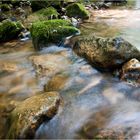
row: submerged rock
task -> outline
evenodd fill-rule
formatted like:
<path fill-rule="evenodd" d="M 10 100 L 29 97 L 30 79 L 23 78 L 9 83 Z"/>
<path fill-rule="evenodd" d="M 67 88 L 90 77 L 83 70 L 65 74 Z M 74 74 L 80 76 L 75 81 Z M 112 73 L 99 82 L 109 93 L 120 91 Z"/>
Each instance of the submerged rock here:
<path fill-rule="evenodd" d="M 6 14 L 2 13 L 0 15 L 0 22 L 6 19 L 8 19 L 8 16 Z"/>
<path fill-rule="evenodd" d="M 131 59 L 131 60 L 124 64 L 121 71 L 121 80 L 122 80 L 135 83 L 140 85 L 140 61 L 139 61 L 136 59 Z"/>
<path fill-rule="evenodd" d="M 0 61 L 0 73 L 3 72 L 16 72 L 18 69 L 18 67 L 16 63 L 12 62 Z"/>
<path fill-rule="evenodd" d="M 65 86 L 67 81 L 68 81 L 69 77 L 68 75 L 64 74 L 59 74 L 55 76 L 45 85 L 44 90 L 47 91 L 58 91 L 62 90 Z"/>
<path fill-rule="evenodd" d="M 48 6 L 48 0 L 43 0 L 45 1 L 31 1 L 31 7 L 33 11 L 35 11 L 39 10 Z"/>
<path fill-rule="evenodd" d="M 32 27 L 31 28 L 31 34 L 33 41 L 33 42 L 35 49 L 40 50 L 43 46 L 44 45 L 48 44 L 49 43 L 54 43 L 59 44 L 63 39 L 67 37 L 75 34 L 79 32 L 79 30 L 77 28 L 73 27 L 71 23 L 69 21 L 63 20 L 47 20 L 49 21 L 45 21 L 33 23 Z"/>
<path fill-rule="evenodd" d="M 53 77 L 51 76 L 58 74 L 56 73 L 61 73 L 63 71 L 67 70 L 68 67 L 71 62 L 64 56 L 62 56 L 58 54 L 46 54 L 48 55 L 44 54 L 46 55 L 35 56 L 31 56 L 30 59 L 33 64 L 33 66 L 34 66 L 36 70 L 36 74 L 42 76 Z"/>
<path fill-rule="evenodd" d="M 140 54 L 139 50 L 128 42 L 124 40 L 124 39 L 120 37 L 110 38 L 105 38 L 95 37 L 91 36 L 93 37 L 82 37 L 76 40 L 76 41 L 73 47 L 74 52 L 80 56 L 83 57 L 96 68 L 102 71 L 111 71 L 117 68 L 119 68 L 126 62 L 133 58 L 138 58 L 136 59 L 140 60 Z"/>
<path fill-rule="evenodd" d="M 14 22 L 9 20 L 5 20 L 1 22 L 0 25 L 0 42 L 7 41 L 11 39 L 12 39 L 16 38 L 21 31 L 24 27 L 23 26 L 20 22 Z"/>
<path fill-rule="evenodd" d="M 7 138 L 14 138 L 12 139 L 19 138 L 33 138 L 37 129 L 43 121 L 49 121 L 57 112 L 60 102 L 61 99 L 58 93 L 56 92 L 45 92 L 47 93 L 42 93 L 44 94 L 34 96 L 27 99 L 17 106 L 13 111 L 10 116 L 10 125 L 11 125 L 8 133 Z"/>
<path fill-rule="evenodd" d="M 68 5 L 66 9 L 66 12 L 67 16 L 76 18 L 87 19 L 89 18 L 89 12 L 85 9 L 84 5 L 83 5 L 79 3 L 74 3 L 69 5 Z"/>

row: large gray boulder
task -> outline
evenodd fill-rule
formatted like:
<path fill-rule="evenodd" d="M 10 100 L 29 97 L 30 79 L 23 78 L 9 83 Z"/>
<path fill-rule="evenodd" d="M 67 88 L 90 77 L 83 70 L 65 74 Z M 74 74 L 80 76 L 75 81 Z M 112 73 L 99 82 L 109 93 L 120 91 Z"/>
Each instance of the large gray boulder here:
<path fill-rule="evenodd" d="M 122 65 L 123 64 L 133 58 L 140 60 L 140 53 L 138 49 L 122 38 L 120 37 L 108 38 L 104 38 L 92 36 L 90 37 L 80 37 L 77 39 L 76 40 L 73 47 L 74 52 L 80 56 L 85 58 L 91 65 L 98 69 L 102 71 L 111 71 L 117 68 L 120 68 Z"/>
<path fill-rule="evenodd" d="M 29 138 L 33 138 L 37 129 L 43 121 L 49 121 L 57 112 L 61 99 L 58 93 L 56 92 L 47 92 L 39 95 L 36 95 L 25 100 L 14 109 L 9 118 L 10 120 L 10 128 L 8 133 L 7 138 L 13 139 L 22 138 L 22 139 Z"/>

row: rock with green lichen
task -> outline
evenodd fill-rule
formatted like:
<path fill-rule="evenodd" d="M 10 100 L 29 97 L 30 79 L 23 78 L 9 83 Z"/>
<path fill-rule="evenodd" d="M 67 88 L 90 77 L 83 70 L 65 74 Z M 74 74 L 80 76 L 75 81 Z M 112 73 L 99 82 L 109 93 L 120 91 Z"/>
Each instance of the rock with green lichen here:
<path fill-rule="evenodd" d="M 60 43 L 63 39 L 67 37 L 78 33 L 79 31 L 78 29 L 72 26 L 70 21 L 63 20 L 57 19 L 53 20 L 51 20 L 39 22 L 33 23 L 32 27 L 31 28 L 31 34 L 33 41 L 33 42 L 35 49 L 40 49 L 45 45 L 49 43 L 56 43 L 56 44 Z"/>
<path fill-rule="evenodd" d="M 29 138 L 33 138 L 37 129 L 43 121 L 48 121 L 57 113 L 61 100 L 61 99 L 58 93 L 56 92 L 48 92 L 37 95 L 36 95 L 25 100 L 16 107 L 10 115 L 9 118 L 9 122 L 10 128 L 8 133 L 7 136 L 8 139 L 14 139 L 23 138 L 21 139 Z"/>
<path fill-rule="evenodd" d="M 66 9 L 66 12 L 67 16 L 76 18 L 87 19 L 89 18 L 89 13 L 85 8 L 83 4 L 78 3 L 75 3 L 68 5 Z"/>
<path fill-rule="evenodd" d="M 136 59 L 140 60 L 140 52 L 137 48 L 132 45 L 127 41 L 120 37 L 108 38 L 104 38 L 92 36 L 91 37 L 87 36 L 89 37 L 83 37 L 76 39 L 76 40 L 73 47 L 74 52 L 80 56 L 83 57 L 89 62 L 96 68 L 102 71 L 111 71 L 121 67 L 123 64 L 133 58 L 138 58 Z"/>
<path fill-rule="evenodd" d="M 23 26 L 20 22 L 14 22 L 9 20 L 5 20 L 1 22 L 0 23 L 0 42 L 7 41 L 11 39 L 12 39 L 16 38 L 21 31 L 24 27 Z"/>
<path fill-rule="evenodd" d="M 42 8 L 46 8 L 48 5 L 48 1 L 46 0 L 42 1 L 31 1 L 31 5 L 32 11 L 36 11 L 42 9 Z"/>
<path fill-rule="evenodd" d="M 50 19 L 54 18 L 57 19 L 59 14 L 56 9 L 52 7 L 49 7 L 47 8 L 42 9 L 38 11 L 37 10 L 37 14 L 42 17 L 42 20 L 45 16 L 45 19 Z"/>

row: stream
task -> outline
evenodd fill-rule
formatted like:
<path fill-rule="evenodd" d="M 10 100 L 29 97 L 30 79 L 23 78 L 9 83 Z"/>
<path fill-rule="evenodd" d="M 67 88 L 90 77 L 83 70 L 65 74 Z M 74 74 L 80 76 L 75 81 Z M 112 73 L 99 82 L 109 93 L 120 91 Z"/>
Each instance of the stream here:
<path fill-rule="evenodd" d="M 45 48 L 38 52 L 34 51 L 31 41 L 22 42 L 15 40 L 6 43 L 0 44 L 0 99 L 0 138 L 3 138 L 7 132 L 7 127 L 6 120 L 8 113 L 12 111 L 17 104 L 26 99 L 43 91 L 58 91 L 60 94 L 64 102 L 60 108 L 58 114 L 52 119 L 48 123 L 44 122 L 37 130 L 35 138 L 47 139 L 71 139 L 76 138 L 81 139 L 92 138 L 102 138 L 108 137 L 118 139 L 125 139 L 127 138 L 136 140 L 140 140 L 140 88 L 121 81 L 118 78 L 106 73 L 101 73 L 89 65 L 84 59 L 80 58 L 74 54 L 71 49 L 66 47 L 53 45 L 49 47 Z M 89 34 L 93 34 L 104 37 L 121 36 L 130 42 L 140 50 L 140 38 L 139 40 L 140 32 L 140 2 L 137 0 L 134 9 L 115 9 L 92 11 L 92 13 L 90 21 L 81 25 L 81 30 L 83 35 Z"/>

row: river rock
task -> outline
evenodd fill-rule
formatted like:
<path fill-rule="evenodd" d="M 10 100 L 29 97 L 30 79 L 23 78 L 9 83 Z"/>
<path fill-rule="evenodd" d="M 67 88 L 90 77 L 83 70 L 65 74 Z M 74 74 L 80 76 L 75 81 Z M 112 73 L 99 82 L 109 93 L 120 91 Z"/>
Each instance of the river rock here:
<path fill-rule="evenodd" d="M 133 58 L 138 58 L 136 59 L 140 60 L 140 53 L 138 49 L 122 38 L 120 37 L 108 38 L 104 38 L 92 36 L 93 37 L 80 37 L 77 39 L 76 40 L 73 47 L 74 52 L 80 56 L 85 58 L 91 65 L 98 69 L 102 71 L 111 71 L 117 68 L 119 68 L 126 62 Z"/>
<path fill-rule="evenodd" d="M 53 43 L 57 44 L 62 43 L 63 39 L 64 39 L 69 36 L 74 35 L 80 32 L 79 31 L 77 28 L 76 28 L 72 26 L 71 22 L 67 21 L 68 20 L 55 19 L 54 20 L 42 21 L 34 23 L 33 24 L 31 28 L 31 34 L 33 41 L 34 47 L 36 50 L 40 50 L 43 46 L 47 46 L 47 44 L 52 43 Z"/>
<path fill-rule="evenodd" d="M 44 19 L 42 18 L 49 19 L 58 19 L 59 14 L 56 9 L 52 7 L 47 7 L 49 8 L 44 8 L 36 12 L 39 17 L 40 15 L 40 20 L 41 18 Z"/>
<path fill-rule="evenodd" d="M 2 13 L 0 15 L 0 22 L 8 18 L 8 16 L 6 14 Z"/>
<path fill-rule="evenodd" d="M 56 92 L 48 92 L 37 95 L 36 95 L 25 100 L 16 107 L 11 114 L 9 118 L 10 128 L 7 137 L 8 138 L 16 139 L 19 138 L 25 139 L 26 138 L 33 138 L 37 129 L 43 121 L 49 121 L 57 112 L 60 102 L 61 99 L 58 93 Z"/>
<path fill-rule="evenodd" d="M 76 18 L 87 19 L 89 18 L 89 13 L 85 8 L 83 4 L 78 3 L 74 3 L 69 5 L 66 7 L 66 12 L 67 16 Z"/>
<path fill-rule="evenodd" d="M 32 11 L 36 11 L 41 9 L 44 8 L 51 6 L 54 6 L 55 7 L 60 5 L 61 3 L 61 1 L 57 0 L 58 1 L 54 0 L 48 0 L 50 1 L 46 0 L 42 0 L 44 1 L 31 1 L 31 5 Z"/>
<path fill-rule="evenodd" d="M 138 83 L 140 86 L 140 61 L 139 61 L 136 59 L 131 59 L 131 60 L 124 64 L 121 71 L 121 80 L 133 82 Z"/>
<path fill-rule="evenodd" d="M 53 77 L 52 76 L 52 80 L 51 78 L 45 86 L 44 85 L 44 90 L 47 91 L 61 91 L 65 86 L 69 78 L 68 74 L 59 74 L 57 75 Z"/>
<path fill-rule="evenodd" d="M 127 0 L 104 0 L 105 3 L 111 2 L 116 5 L 120 5 L 128 3 L 127 2 Z"/>

